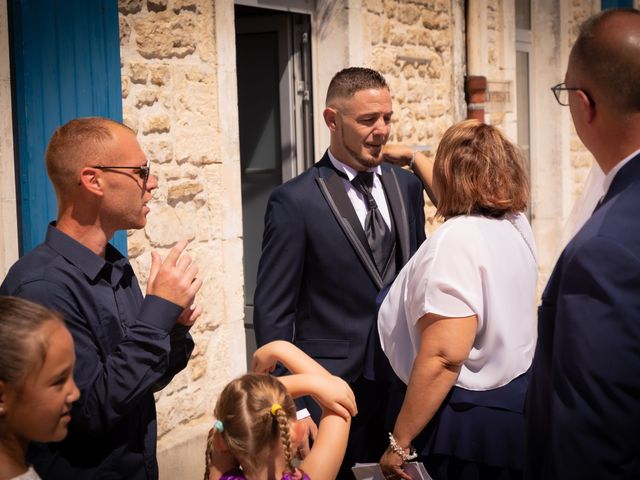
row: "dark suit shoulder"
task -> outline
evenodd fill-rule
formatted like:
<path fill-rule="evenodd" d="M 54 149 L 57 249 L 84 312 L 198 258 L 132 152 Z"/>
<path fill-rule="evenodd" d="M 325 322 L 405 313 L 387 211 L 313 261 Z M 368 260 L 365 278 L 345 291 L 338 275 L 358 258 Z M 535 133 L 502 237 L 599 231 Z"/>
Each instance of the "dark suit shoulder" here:
<path fill-rule="evenodd" d="M 295 177 L 281 184 L 274 188 L 271 194 L 272 197 L 285 197 L 291 195 L 298 196 L 302 196 L 309 193 L 309 187 L 315 184 L 315 180 L 318 176 L 318 172 L 316 166 L 314 165 Z"/>
<path fill-rule="evenodd" d="M 640 256 L 640 218 L 637 214 L 637 210 L 640 203 L 640 182 L 629 186 L 605 203 L 588 221 L 568 246 L 567 250 L 573 250 L 580 249 L 584 243 L 595 237 L 601 237 L 632 251 Z"/>

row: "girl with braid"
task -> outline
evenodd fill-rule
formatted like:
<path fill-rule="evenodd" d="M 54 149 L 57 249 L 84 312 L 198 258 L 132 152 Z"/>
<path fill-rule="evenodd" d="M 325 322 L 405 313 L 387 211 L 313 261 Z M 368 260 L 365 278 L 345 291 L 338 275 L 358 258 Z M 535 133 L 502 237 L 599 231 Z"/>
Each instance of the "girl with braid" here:
<path fill-rule="evenodd" d="M 283 341 L 274 341 L 256 350 L 253 361 L 253 372 L 229 382 L 220 395 L 214 412 L 216 419 L 207 441 L 205 480 L 334 480 L 342 462 L 347 443 L 351 416 L 357 413 L 354 395 L 346 382 L 330 374 L 321 366 L 291 343 Z M 312 449 L 297 467 L 294 463 L 294 457 L 305 438 L 305 424 L 296 420 L 296 410 L 293 398 L 310 394 L 323 408 L 323 414 Z M 268 374 L 275 368 L 277 362 L 283 364 L 292 374 L 276 378 Z"/>

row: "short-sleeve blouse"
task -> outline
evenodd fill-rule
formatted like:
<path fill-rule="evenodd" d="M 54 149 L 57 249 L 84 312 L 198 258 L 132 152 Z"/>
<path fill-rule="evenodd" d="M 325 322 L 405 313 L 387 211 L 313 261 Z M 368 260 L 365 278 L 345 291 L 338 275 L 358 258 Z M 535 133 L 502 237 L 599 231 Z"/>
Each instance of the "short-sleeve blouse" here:
<path fill-rule="evenodd" d="M 496 218 L 472 215 L 459 216 L 447 220 L 433 235 L 428 238 L 401 271 L 389 291 L 379 310 L 378 325 L 382 347 L 397 375 L 407 383 L 420 343 L 420 333 L 417 326 L 417 321 L 429 312 L 448 317 L 462 317 L 476 315 L 478 321 L 475 339 L 468 358 L 464 363 L 455 385 L 469 390 L 482 391 L 503 386 L 526 371 L 531 364 L 536 340 L 535 304 L 537 275 L 535 244 L 530 226 L 523 213 Z"/>
<path fill-rule="evenodd" d="M 13 478 L 12 480 L 41 480 L 41 478 L 31 466 L 30 466 L 26 472 Z"/>

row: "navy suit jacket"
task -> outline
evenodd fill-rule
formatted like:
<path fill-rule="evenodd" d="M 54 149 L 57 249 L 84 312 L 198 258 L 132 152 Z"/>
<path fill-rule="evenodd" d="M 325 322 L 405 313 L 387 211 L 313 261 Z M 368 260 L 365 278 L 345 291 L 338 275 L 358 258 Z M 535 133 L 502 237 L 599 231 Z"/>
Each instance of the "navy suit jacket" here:
<path fill-rule="evenodd" d="M 539 336 L 534 359 L 526 409 L 527 423 L 527 451 L 525 479 L 640 479 L 640 154 L 617 173 L 601 205 L 565 249 L 558 261 L 542 297 L 542 303 L 539 309 Z"/>
<path fill-rule="evenodd" d="M 266 211 L 262 255 L 260 260 L 254 304 L 254 324 L 258 346 L 276 339 L 290 340 L 332 373 L 352 382 L 361 375 L 369 336 L 376 321 L 376 295 L 384 284 L 373 262 L 367 240 L 341 179 L 325 153 L 322 160 L 297 177 L 281 185 L 272 192 Z M 401 268 L 425 238 L 424 223 L 423 186 L 414 175 L 395 166 L 383 164 L 381 178 L 396 231 L 396 249 L 400 250 Z"/>

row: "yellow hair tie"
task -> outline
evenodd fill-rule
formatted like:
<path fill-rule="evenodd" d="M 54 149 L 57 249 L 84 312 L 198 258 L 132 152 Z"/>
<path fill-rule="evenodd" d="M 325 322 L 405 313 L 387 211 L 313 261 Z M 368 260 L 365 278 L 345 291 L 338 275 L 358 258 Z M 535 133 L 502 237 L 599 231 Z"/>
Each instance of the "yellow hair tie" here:
<path fill-rule="evenodd" d="M 275 417 L 277 414 L 278 410 L 282 409 L 283 408 L 281 404 L 277 403 L 274 403 L 271 407 L 271 415 Z"/>

